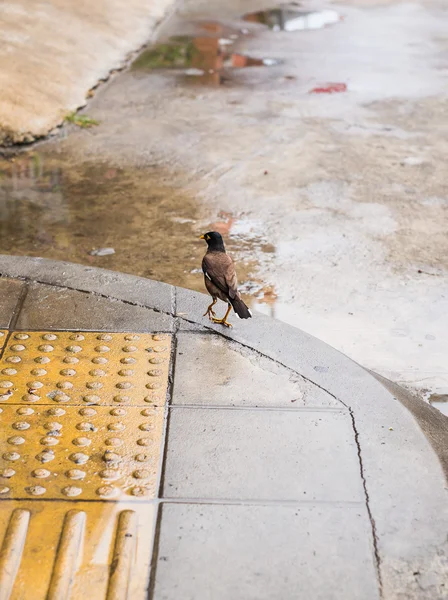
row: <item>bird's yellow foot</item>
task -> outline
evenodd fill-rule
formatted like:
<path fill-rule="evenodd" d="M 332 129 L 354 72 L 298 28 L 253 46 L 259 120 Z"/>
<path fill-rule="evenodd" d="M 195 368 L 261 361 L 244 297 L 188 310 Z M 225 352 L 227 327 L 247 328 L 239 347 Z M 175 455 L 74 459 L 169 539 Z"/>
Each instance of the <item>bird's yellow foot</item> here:
<path fill-rule="evenodd" d="M 227 321 L 225 317 L 221 319 L 218 319 L 214 317 L 212 317 L 211 320 L 216 324 L 221 324 L 227 327 L 231 328 L 234 326 Z"/>
<path fill-rule="evenodd" d="M 216 315 L 215 311 L 213 309 L 214 304 L 215 306 L 216 300 L 215 298 L 213 301 L 208 307 L 206 313 L 205 312 L 203 316 L 208 316 L 211 321 Z"/>

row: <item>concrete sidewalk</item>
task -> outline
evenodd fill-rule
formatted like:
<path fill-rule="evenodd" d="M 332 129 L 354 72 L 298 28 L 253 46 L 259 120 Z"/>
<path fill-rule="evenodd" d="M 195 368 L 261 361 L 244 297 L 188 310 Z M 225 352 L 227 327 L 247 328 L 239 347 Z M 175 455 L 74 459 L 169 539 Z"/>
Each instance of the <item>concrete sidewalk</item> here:
<path fill-rule="evenodd" d="M 378 378 L 327 345 L 292 327 L 260 315 L 227 331 L 201 317 L 209 300 L 202 295 L 149 280 L 87 267 L 44 260 L 2 256 L 0 262 L 0 326 L 4 343 L 1 368 L 1 532 L 5 536 L 0 561 L 0 598 L 11 598 L 86 598 L 148 598 L 160 600 L 297 599 L 448 599 L 448 571 L 446 478 L 448 437 L 445 416 Z M 41 548 L 38 570 L 33 559 Z M 20 540 L 23 550 L 10 550 Z"/>

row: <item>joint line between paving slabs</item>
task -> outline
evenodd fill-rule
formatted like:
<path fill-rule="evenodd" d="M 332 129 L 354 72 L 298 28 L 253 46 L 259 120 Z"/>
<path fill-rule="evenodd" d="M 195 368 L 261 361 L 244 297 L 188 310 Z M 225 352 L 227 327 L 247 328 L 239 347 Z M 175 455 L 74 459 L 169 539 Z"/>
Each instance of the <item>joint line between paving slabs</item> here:
<path fill-rule="evenodd" d="M 19 317 L 27 296 L 29 289 L 29 285 L 26 281 L 20 291 L 19 297 L 13 311 L 8 328 L 11 332 L 15 330 Z"/>
<path fill-rule="evenodd" d="M 171 351 L 167 390 L 164 415 L 164 428 L 162 436 L 159 464 L 159 478 L 157 488 L 157 506 L 154 526 L 149 579 L 148 600 L 152 599 L 154 594 L 159 548 L 162 514 L 163 508 L 161 505 L 163 501 L 163 490 L 169 425 L 170 413 L 173 397 L 178 337 L 179 324 L 178 319 L 174 319 L 174 324 L 171 341 Z M 171 308 L 174 315 L 176 312 L 176 306 L 177 300 L 175 287 L 174 286 L 171 301 Z"/>

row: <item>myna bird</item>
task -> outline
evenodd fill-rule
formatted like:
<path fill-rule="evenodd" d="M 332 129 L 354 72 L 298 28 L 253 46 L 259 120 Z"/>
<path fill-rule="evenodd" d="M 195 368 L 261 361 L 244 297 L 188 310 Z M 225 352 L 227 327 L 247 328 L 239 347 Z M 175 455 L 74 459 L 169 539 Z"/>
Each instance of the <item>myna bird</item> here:
<path fill-rule="evenodd" d="M 213 301 L 209 306 L 204 316 L 208 316 L 211 321 L 228 327 L 232 327 L 227 318 L 232 307 L 238 316 L 244 320 L 252 316 L 250 311 L 243 301 L 237 289 L 237 277 L 233 261 L 226 252 L 221 234 L 217 232 L 209 232 L 199 237 L 207 242 L 208 248 L 202 262 L 202 268 L 204 275 L 205 286 L 212 297 Z M 216 314 L 213 308 L 218 298 L 228 304 L 228 308 L 225 316 L 221 319 L 216 318 Z"/>

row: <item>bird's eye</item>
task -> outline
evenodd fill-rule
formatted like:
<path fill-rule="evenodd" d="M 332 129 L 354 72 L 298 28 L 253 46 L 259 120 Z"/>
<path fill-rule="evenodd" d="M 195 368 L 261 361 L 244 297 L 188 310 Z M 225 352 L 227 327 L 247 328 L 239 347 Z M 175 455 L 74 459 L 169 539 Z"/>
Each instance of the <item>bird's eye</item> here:
<path fill-rule="evenodd" d="M 205 238 L 207 240 L 211 239 L 210 238 L 210 236 L 206 235 Z"/>

